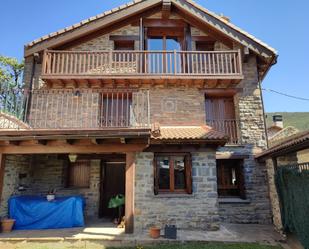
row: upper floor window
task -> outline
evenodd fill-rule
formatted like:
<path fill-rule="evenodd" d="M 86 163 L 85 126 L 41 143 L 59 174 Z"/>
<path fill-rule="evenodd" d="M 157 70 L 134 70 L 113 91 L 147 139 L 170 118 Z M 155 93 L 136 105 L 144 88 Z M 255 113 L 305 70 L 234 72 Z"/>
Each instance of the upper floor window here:
<path fill-rule="evenodd" d="M 163 36 L 161 37 L 152 37 L 148 39 L 148 50 L 153 51 L 171 51 L 175 50 L 179 51 L 181 50 L 181 46 L 178 38 L 176 37 Z"/>
<path fill-rule="evenodd" d="M 217 160 L 217 173 L 218 193 L 219 197 L 239 197 L 243 199 L 245 199 L 245 189 L 244 185 L 243 166 L 243 160 Z"/>
<path fill-rule="evenodd" d="M 206 124 L 214 128 L 215 129 L 224 133 L 230 137 L 230 143 L 235 144 L 239 144 L 239 136 L 238 123 L 235 117 L 235 107 L 233 97 L 216 97 L 206 96 L 205 104 L 206 114 Z"/>
<path fill-rule="evenodd" d="M 192 194 L 192 173 L 191 158 L 190 154 L 180 154 L 156 154 L 154 161 L 154 191 L 156 195 L 159 193 L 185 193 Z"/>

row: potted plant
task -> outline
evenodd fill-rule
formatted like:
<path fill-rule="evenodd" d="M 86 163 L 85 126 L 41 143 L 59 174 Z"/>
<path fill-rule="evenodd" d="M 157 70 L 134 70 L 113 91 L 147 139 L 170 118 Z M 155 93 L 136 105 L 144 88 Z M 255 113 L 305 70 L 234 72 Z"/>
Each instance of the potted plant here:
<path fill-rule="evenodd" d="M 161 230 L 160 228 L 156 226 L 152 226 L 151 228 L 150 226 L 149 233 L 150 237 L 154 239 L 158 239 L 160 236 L 160 230 Z"/>
<path fill-rule="evenodd" d="M 3 233 L 7 233 L 11 232 L 13 227 L 15 223 L 15 220 L 14 219 L 4 218 L 1 221 L 1 225 L 2 231 Z"/>

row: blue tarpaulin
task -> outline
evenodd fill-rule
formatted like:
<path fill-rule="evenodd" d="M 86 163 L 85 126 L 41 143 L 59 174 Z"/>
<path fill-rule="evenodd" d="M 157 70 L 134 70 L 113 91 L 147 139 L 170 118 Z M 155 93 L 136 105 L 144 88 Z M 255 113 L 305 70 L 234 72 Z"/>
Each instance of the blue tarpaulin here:
<path fill-rule="evenodd" d="M 84 203 L 84 199 L 80 196 L 62 197 L 58 197 L 53 201 L 47 201 L 46 197 L 28 196 L 19 196 L 17 197 L 11 197 L 9 200 L 9 217 L 16 220 L 16 221 L 13 229 L 22 230 L 50 229 L 63 228 L 80 227 L 84 226 L 84 219 L 83 215 Z"/>

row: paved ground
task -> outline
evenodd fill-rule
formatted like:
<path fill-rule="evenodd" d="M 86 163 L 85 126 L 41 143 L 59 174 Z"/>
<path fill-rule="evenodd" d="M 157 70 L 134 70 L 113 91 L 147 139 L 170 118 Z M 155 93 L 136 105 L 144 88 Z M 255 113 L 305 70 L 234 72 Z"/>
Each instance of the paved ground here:
<path fill-rule="evenodd" d="M 75 248 L 78 244 L 85 243 L 96 243 L 101 245 L 110 246 L 128 245 L 151 244 L 159 242 L 171 242 L 163 238 L 156 240 L 149 238 L 147 231 L 131 235 L 124 234 L 124 229 L 119 229 L 113 226 L 109 223 L 97 223 L 95 224 L 90 224 L 84 228 L 62 229 L 53 230 L 17 231 L 7 234 L 0 234 L 0 248 L 4 248 L 9 249 L 8 245 L 12 244 L 16 245 L 20 243 L 31 243 L 36 242 L 40 243 L 44 242 L 55 243 L 71 243 Z M 272 226 L 264 225 L 229 224 L 222 224 L 220 230 L 215 232 L 205 231 L 199 231 L 179 230 L 178 233 L 177 241 L 182 242 L 198 241 L 203 242 L 203 241 L 228 242 L 256 242 L 266 244 L 275 245 L 283 239 L 279 234 L 275 232 Z M 11 247 L 15 249 L 20 247 Z M 25 246 L 20 248 L 26 248 Z M 93 245 L 91 248 L 95 248 Z"/>

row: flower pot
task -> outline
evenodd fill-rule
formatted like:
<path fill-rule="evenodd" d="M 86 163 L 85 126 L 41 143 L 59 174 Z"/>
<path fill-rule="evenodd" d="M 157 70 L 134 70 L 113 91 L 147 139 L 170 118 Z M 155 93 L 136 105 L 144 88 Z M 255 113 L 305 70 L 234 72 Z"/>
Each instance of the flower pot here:
<path fill-rule="evenodd" d="M 158 239 L 160 236 L 160 228 L 156 227 L 151 227 L 149 231 L 149 233 L 150 237 L 154 239 Z"/>
<path fill-rule="evenodd" d="M 12 231 L 13 226 L 15 222 L 15 220 L 13 219 L 3 219 L 1 222 L 1 226 L 3 234 L 4 233 L 8 233 Z"/>

